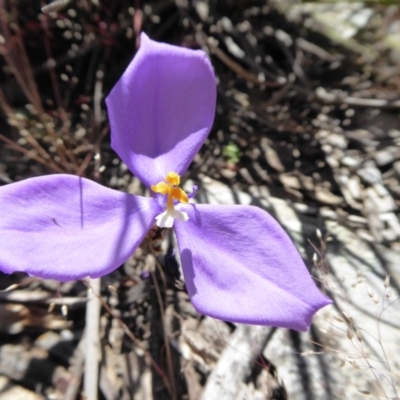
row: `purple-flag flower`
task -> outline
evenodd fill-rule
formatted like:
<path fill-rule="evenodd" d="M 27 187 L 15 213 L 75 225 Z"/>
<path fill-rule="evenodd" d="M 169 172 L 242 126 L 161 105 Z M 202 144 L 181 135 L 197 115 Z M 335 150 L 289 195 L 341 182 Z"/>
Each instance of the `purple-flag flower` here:
<path fill-rule="evenodd" d="M 233 206 L 191 204 L 187 194 L 179 187 L 180 179 L 209 133 L 213 123 L 216 104 L 216 80 L 206 53 L 155 42 L 142 33 L 140 49 L 106 100 L 111 128 L 112 147 L 130 169 L 153 193 L 152 199 L 111 190 L 87 179 L 69 175 L 53 175 L 34 178 L 0 187 L 0 269 L 5 272 L 23 271 L 34 276 L 64 281 L 90 277 L 95 278 L 110 273 L 127 260 L 138 246 L 154 223 L 161 227 L 173 227 L 176 235 L 187 289 L 197 312 L 228 321 L 290 328 L 302 331 L 307 329 L 315 312 L 331 302 L 319 292 L 295 247 L 280 225 L 266 212 L 253 206 L 231 205 Z"/>

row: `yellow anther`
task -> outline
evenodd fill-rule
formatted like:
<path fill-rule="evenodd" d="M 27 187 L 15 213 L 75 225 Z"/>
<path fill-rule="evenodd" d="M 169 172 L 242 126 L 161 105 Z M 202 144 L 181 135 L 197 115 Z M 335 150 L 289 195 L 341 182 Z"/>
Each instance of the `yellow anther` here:
<path fill-rule="evenodd" d="M 173 172 L 169 172 L 166 177 L 164 182 L 160 182 L 156 184 L 151 186 L 152 191 L 156 193 L 162 194 L 167 196 L 166 206 L 166 210 L 156 217 L 156 221 L 158 226 L 164 228 L 170 228 L 173 226 L 174 218 L 182 221 L 187 221 L 189 217 L 187 213 L 183 211 L 175 210 L 174 205 L 174 200 L 183 203 L 188 203 L 189 201 L 187 194 L 179 187 L 180 181 L 180 177 L 177 173 Z"/>
<path fill-rule="evenodd" d="M 188 203 L 189 200 L 187 195 L 182 189 L 178 187 L 180 182 L 180 177 L 177 173 L 173 172 L 169 172 L 166 177 L 164 182 L 160 182 L 156 184 L 151 186 L 152 191 L 165 195 L 167 195 L 167 208 L 173 209 L 173 200 L 175 200 L 184 203 Z"/>
<path fill-rule="evenodd" d="M 180 177 L 177 173 L 173 172 L 169 172 L 166 177 L 165 180 L 168 184 L 175 186 L 178 186 L 180 183 Z"/>
<path fill-rule="evenodd" d="M 163 195 L 168 194 L 168 193 L 170 189 L 170 185 L 164 182 L 159 182 L 158 184 L 154 185 L 151 186 L 151 190 L 155 192 L 156 193 L 165 194 Z"/>
<path fill-rule="evenodd" d="M 178 187 L 175 187 L 171 189 L 171 195 L 173 199 L 183 203 L 188 203 L 189 200 L 187 195 L 182 189 Z"/>

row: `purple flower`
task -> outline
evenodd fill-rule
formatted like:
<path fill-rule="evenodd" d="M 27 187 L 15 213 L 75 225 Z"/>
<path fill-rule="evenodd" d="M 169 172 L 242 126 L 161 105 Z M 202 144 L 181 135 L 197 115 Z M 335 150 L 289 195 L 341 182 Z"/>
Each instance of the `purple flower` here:
<path fill-rule="evenodd" d="M 111 128 L 112 146 L 132 172 L 155 194 L 151 199 L 112 190 L 86 179 L 68 175 L 55 175 L 33 178 L 0 187 L 0 269 L 5 272 L 23 271 L 34 276 L 64 281 L 88 277 L 100 277 L 116 269 L 130 257 L 155 222 L 162 227 L 173 227 L 176 233 L 186 284 L 191 300 L 198 312 L 217 318 L 229 321 L 291 328 L 302 331 L 308 329 L 314 312 L 331 302 L 316 287 L 294 245 L 278 223 L 267 213 L 256 207 L 239 205 L 225 206 L 189 204 L 188 196 L 179 187 L 180 179 L 209 133 L 214 119 L 216 100 L 216 80 L 206 53 L 154 42 L 142 33 L 140 49 L 106 100 Z"/>

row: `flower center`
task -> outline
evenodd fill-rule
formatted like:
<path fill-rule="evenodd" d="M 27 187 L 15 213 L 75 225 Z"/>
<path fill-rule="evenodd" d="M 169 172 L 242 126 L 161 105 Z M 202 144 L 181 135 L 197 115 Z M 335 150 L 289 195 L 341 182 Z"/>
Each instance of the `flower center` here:
<path fill-rule="evenodd" d="M 165 211 L 156 217 L 156 222 L 158 227 L 165 228 L 169 228 L 173 226 L 174 220 L 175 218 L 179 220 L 185 221 L 189 219 L 187 213 L 175 210 L 174 205 L 174 201 L 184 203 L 188 203 L 189 200 L 187 194 L 179 187 L 180 181 L 180 177 L 177 173 L 173 172 L 169 172 L 166 177 L 164 182 L 160 182 L 156 184 L 151 186 L 151 190 L 157 193 L 167 196 L 167 207 Z"/>

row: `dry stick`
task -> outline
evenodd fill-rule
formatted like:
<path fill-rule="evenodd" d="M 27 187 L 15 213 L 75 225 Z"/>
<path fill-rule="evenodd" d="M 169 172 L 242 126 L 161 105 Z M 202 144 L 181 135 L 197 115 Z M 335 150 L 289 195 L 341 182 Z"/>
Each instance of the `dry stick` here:
<path fill-rule="evenodd" d="M 86 343 L 85 356 L 84 379 L 84 395 L 86 400 L 97 400 L 98 396 L 99 358 L 100 335 L 99 331 L 101 306 L 100 295 L 100 286 L 101 282 L 100 277 L 96 279 L 92 279 L 86 284 L 89 286 L 88 291 L 88 300 L 86 310 Z"/>
<path fill-rule="evenodd" d="M 15 76 L 18 83 L 28 99 L 34 106 L 37 110 L 37 104 L 34 103 L 35 99 L 31 95 L 28 88 L 26 86 L 22 77 L 18 72 L 18 70 L 12 62 L 11 58 L 4 54 L 4 56 L 8 65 L 13 72 L 14 76 Z M 46 151 L 37 141 L 32 134 L 28 130 L 28 134 L 25 138 L 32 146 L 37 152 L 41 154 L 44 159 L 49 159 L 50 157 Z M 53 161 L 48 160 L 48 162 L 52 164 L 52 170 L 59 170 L 60 173 L 64 171 L 56 165 Z M 47 124 L 43 121 L 42 114 L 39 115 L 44 123 L 45 128 L 48 130 Z M 53 141 L 54 143 L 54 137 L 52 137 Z"/>
<path fill-rule="evenodd" d="M 63 172 L 63 170 L 57 166 L 50 157 L 50 156 L 46 151 L 37 141 L 31 133 L 27 130 L 28 134 L 24 137 L 31 145 L 42 157 L 36 156 L 26 149 L 11 140 L 6 138 L 2 135 L 1 139 L 6 142 L 16 150 L 28 155 L 29 156 L 47 167 L 52 169 L 57 172 Z M 3 110 L 9 119 L 14 119 L 14 113 L 12 108 L 7 102 L 3 92 L 0 87 L 0 106 Z M 41 161 L 38 161 L 40 157 Z M 51 167 L 48 165 L 51 164 Z"/>
<path fill-rule="evenodd" d="M 27 84 L 28 90 L 31 95 L 34 99 L 33 105 L 34 105 L 39 113 L 40 114 L 44 113 L 44 110 L 40 94 L 38 90 L 31 66 L 24 44 L 24 40 L 22 32 L 18 25 L 16 25 L 18 28 L 15 35 L 16 39 L 16 43 L 17 51 L 15 55 L 15 60 L 20 64 L 16 67 L 21 70 L 24 82 Z M 18 10 L 16 6 L 16 2 L 10 2 L 11 10 L 13 14 L 13 21 L 19 21 Z"/>
<path fill-rule="evenodd" d="M 223 51 L 218 47 L 212 44 L 204 32 L 199 31 L 200 37 L 201 38 L 199 42 L 208 47 L 210 52 L 231 69 L 240 77 L 256 85 L 274 88 L 278 88 L 284 85 L 287 82 L 275 82 L 261 81 L 253 74 L 244 69 L 242 66 L 233 60 Z M 400 100 L 393 100 L 365 98 L 358 98 L 350 96 L 339 96 L 329 93 L 320 91 L 312 92 L 307 90 L 308 94 L 313 94 L 316 99 L 321 100 L 330 104 L 347 104 L 351 106 L 381 108 L 400 108 Z M 305 90 L 304 88 L 300 88 L 296 85 L 296 89 Z M 317 46 L 312 49 L 315 51 Z M 311 50 L 309 46 L 307 50 Z M 304 46 L 305 41 L 302 42 Z"/>
<path fill-rule="evenodd" d="M 350 106 L 359 107 L 363 107 L 396 109 L 400 108 L 400 100 L 372 99 L 374 98 L 359 98 L 346 95 L 348 94 L 339 95 L 325 91 L 324 89 L 318 89 L 314 92 L 309 92 L 318 100 L 320 100 L 328 104 L 346 104 Z M 304 88 L 299 88 L 297 85 L 295 88 L 304 92 Z"/>
<path fill-rule="evenodd" d="M 44 46 L 46 54 L 47 60 L 47 64 L 50 77 L 53 91 L 57 106 L 58 110 L 62 108 L 62 102 L 61 97 L 60 90 L 55 72 L 55 67 L 56 65 L 52 56 L 51 46 L 49 40 L 48 35 L 49 37 L 49 31 L 47 17 L 42 15 L 40 19 L 42 28 L 44 32 Z"/>
<path fill-rule="evenodd" d="M 378 338 L 378 342 L 385 360 L 386 365 L 389 372 L 391 376 L 391 381 L 389 381 L 389 383 L 392 387 L 398 399 L 398 397 L 396 387 L 396 382 L 394 381 L 395 377 L 393 372 L 392 371 L 392 367 L 389 361 L 389 359 L 387 355 L 387 352 L 382 342 L 382 331 L 380 322 L 382 318 L 383 313 L 394 303 L 400 300 L 400 298 L 398 298 L 390 302 L 380 311 L 378 315 L 376 315 L 377 319 Z M 385 294 L 383 295 L 382 304 L 383 304 L 385 300 Z"/>
<path fill-rule="evenodd" d="M 18 288 L 22 288 L 34 282 L 39 281 L 39 278 L 31 277 L 26 277 L 21 281 L 19 283 L 13 284 L 2 290 L 0 290 L 0 294 L 8 292 L 13 291 Z"/>
<path fill-rule="evenodd" d="M 351 106 L 367 107 L 378 108 L 400 108 L 400 100 L 393 101 L 382 99 L 362 98 L 358 98 L 350 96 L 347 96 L 342 99 L 335 99 L 335 102 L 339 103 L 343 103 L 347 104 Z M 316 97 L 321 98 L 319 95 Z"/>
<path fill-rule="evenodd" d="M 101 137 L 99 131 L 101 123 L 101 104 L 103 84 L 102 80 L 104 75 L 103 71 L 100 67 L 96 73 L 96 81 L 94 89 L 93 103 L 94 109 L 94 121 L 96 136 Z M 100 179 L 100 173 L 101 161 L 100 157 L 95 157 L 95 162 L 94 175 L 96 179 Z M 100 156 L 100 150 L 99 146 L 100 142 L 96 141 L 94 149 L 96 155 Z"/>
<path fill-rule="evenodd" d="M 86 333 L 84 332 L 77 347 L 75 349 L 72 358 L 71 364 L 69 370 L 72 376 L 68 383 L 68 387 L 64 395 L 63 400 L 76 400 L 81 384 L 82 376 L 84 365 L 84 350 L 86 342 Z"/>
<path fill-rule="evenodd" d="M 219 359 L 216 366 L 209 377 L 202 395 L 201 400 L 230 400 L 235 398 L 244 380 L 250 375 L 252 367 L 263 350 L 276 329 L 271 327 L 257 326 L 239 325 L 232 334 L 227 345 Z"/>
<path fill-rule="evenodd" d="M 47 152 L 38 142 L 32 134 L 27 129 L 28 134 L 24 137 L 29 144 L 37 151 L 40 152 L 43 158 L 53 165 L 63 173 L 63 169 L 58 167 L 58 166 L 55 161 Z"/>
<path fill-rule="evenodd" d="M 218 46 L 214 45 L 210 39 L 205 32 L 200 29 L 196 28 L 193 20 L 189 19 L 192 24 L 197 31 L 196 40 L 202 45 L 208 47 L 209 51 L 222 61 L 222 62 L 237 74 L 241 78 L 261 87 L 278 88 L 282 86 L 287 82 L 260 81 L 257 76 L 243 68 L 242 66 L 232 59 L 222 50 Z"/>
<path fill-rule="evenodd" d="M 97 153 L 101 143 L 104 138 L 108 132 L 109 131 L 109 127 L 110 126 L 106 125 L 101 132 L 93 147 L 88 153 L 83 161 L 78 168 L 76 172 L 77 177 L 78 176 L 83 176 L 92 158 L 94 153 Z"/>
<path fill-rule="evenodd" d="M 167 328 L 165 320 L 165 311 L 162 300 L 161 294 L 155 274 L 151 272 L 152 277 L 155 287 L 157 297 L 159 304 L 162 317 L 163 331 L 164 340 L 166 351 L 167 362 L 168 368 L 168 373 L 173 391 L 170 395 L 175 399 L 176 397 L 176 389 L 173 365 L 172 362 L 172 356 L 171 352 L 170 343 L 167 333 Z M 164 291 L 168 290 L 167 289 L 167 283 L 163 269 L 161 264 L 157 258 L 157 253 L 152 245 L 150 246 L 150 250 L 153 255 L 156 262 L 156 268 L 157 268 L 163 283 Z"/>
<path fill-rule="evenodd" d="M 40 100 L 38 100 L 34 93 L 32 93 L 29 87 L 29 81 L 27 84 L 26 80 L 21 73 L 25 67 L 24 63 L 18 62 L 18 58 L 20 55 L 20 49 L 19 49 L 17 37 L 13 36 L 15 37 L 10 38 L 6 38 L 6 43 L 11 43 L 11 48 L 13 43 L 17 49 L 12 53 L 16 53 L 18 55 L 17 59 L 8 49 L 3 54 L 8 66 L 16 79 L 17 82 L 30 103 L 34 106 L 39 113 L 43 112 Z M 4 29 L 4 24 L 2 25 L 3 29 Z"/>
<path fill-rule="evenodd" d="M 294 82 L 294 76 L 295 75 L 291 74 L 287 83 L 280 89 L 274 93 L 271 97 L 263 106 L 264 110 L 265 109 L 279 103 L 287 94 L 293 86 Z"/>
<path fill-rule="evenodd" d="M 12 117 L 14 115 L 14 111 L 7 101 L 5 96 L 1 88 L 0 89 L 0 106 L 3 110 L 5 114 L 6 114 L 8 118 Z"/>
<path fill-rule="evenodd" d="M 160 366 L 155 362 L 151 355 L 148 351 L 140 342 L 131 331 L 129 328 L 104 300 L 98 295 L 101 304 L 106 310 L 118 323 L 124 332 L 137 347 L 142 350 L 147 357 L 155 371 L 162 377 L 164 384 L 169 392 L 171 394 L 171 390 L 169 382 L 164 372 Z M 82 282 L 87 285 L 85 281 Z"/>
<path fill-rule="evenodd" d="M 71 0 L 55 0 L 50 3 L 42 7 L 41 10 L 44 13 L 58 12 L 60 11 L 69 4 Z"/>
<path fill-rule="evenodd" d="M 154 284 L 162 318 L 164 340 L 166 352 L 168 369 L 168 373 L 171 384 L 172 393 L 170 393 L 172 398 L 176 400 L 176 388 L 173 369 L 171 349 L 166 327 L 165 318 L 165 311 L 159 287 L 156 276 L 155 276 L 154 272 L 151 272 L 152 279 Z M 161 276 L 162 274 L 162 269 L 156 258 L 156 264 L 159 270 Z M 163 280 L 165 285 L 166 282 Z"/>
<path fill-rule="evenodd" d="M 8 46 L 7 51 L 5 51 L 3 55 L 9 67 L 13 73 L 19 85 L 30 103 L 34 106 L 38 113 L 38 115 L 55 148 L 63 164 L 66 166 L 67 162 L 64 154 L 66 149 L 59 143 L 57 134 L 54 131 L 46 122 L 45 114 L 38 89 L 36 85 L 32 70 L 25 48 L 21 31 L 18 29 L 15 36 L 11 34 L 6 20 L 4 16 L 5 11 L 0 9 L 0 22 L 6 37 L 6 43 L 14 43 L 16 51 L 10 52 L 9 50 L 13 46 Z M 17 14 L 17 10 L 14 6 L 12 10 L 14 14 Z M 36 142 L 32 135 L 30 135 L 32 139 Z"/>
<path fill-rule="evenodd" d="M 13 150 L 18 151 L 24 154 L 45 166 L 51 169 L 55 172 L 62 173 L 63 171 L 62 169 L 55 164 L 50 160 L 46 160 L 33 152 L 32 150 L 28 150 L 1 134 L 0 135 L 0 140 L 1 140 L 9 145 Z"/>
<path fill-rule="evenodd" d="M 44 45 L 46 53 L 47 59 L 53 61 L 48 63 L 49 72 L 52 84 L 54 95 L 56 100 L 59 117 L 62 122 L 62 131 L 65 135 L 66 131 L 67 118 L 64 111 L 62 104 L 61 96 L 57 78 L 55 72 L 55 64 L 52 53 L 49 39 L 50 33 L 49 35 L 48 18 L 46 15 L 41 15 L 41 22 L 42 28 L 44 32 Z M 77 163 L 74 155 L 72 151 L 67 151 L 63 143 L 57 140 L 57 144 L 60 148 L 61 155 L 65 154 L 76 167 Z M 62 162 L 66 162 L 65 157 Z"/>
<path fill-rule="evenodd" d="M 394 100 L 394 101 L 383 99 L 362 98 L 358 98 L 350 96 L 339 96 L 329 93 L 320 91 L 316 91 L 314 95 L 316 99 L 321 100 L 329 104 L 347 104 L 351 106 L 379 108 L 400 108 L 400 100 Z M 280 88 L 284 83 L 276 82 L 262 82 L 253 74 L 247 71 L 223 52 L 221 49 L 213 45 L 209 41 L 205 41 L 211 53 L 218 57 L 221 61 L 235 72 L 240 77 L 257 85 L 273 88 Z"/>
<path fill-rule="evenodd" d="M 328 52 L 314 43 L 308 41 L 301 37 L 300 37 L 296 39 L 296 43 L 298 47 L 302 49 L 304 51 L 315 55 L 321 59 L 325 61 L 329 61 L 332 62 L 337 61 L 343 59 L 343 57 L 338 55 L 333 55 Z"/>
<path fill-rule="evenodd" d="M 97 130 L 100 126 L 101 122 L 101 102 L 102 96 L 103 80 L 104 74 L 103 69 L 99 68 L 96 73 L 96 81 L 94 91 L 93 101 L 94 111 L 94 120 Z"/>
<path fill-rule="evenodd" d="M 1 5 L 4 2 L 0 2 L 0 19 L 1 27 L 5 37 L 6 45 L 7 43 L 6 50 L 2 54 L 22 90 L 29 101 L 36 109 L 40 113 L 44 112 L 40 98 L 34 80 L 33 73 L 29 74 L 30 67 L 24 47 L 21 44 L 22 36 L 19 27 L 15 35 L 12 35 L 9 28 L 8 21 L 5 15 L 6 11 Z M 15 7 L 13 6 L 14 20 L 17 20 Z M 13 47 L 17 51 L 10 51 Z"/>
<path fill-rule="evenodd" d="M 239 64 L 233 60 L 224 52 L 218 47 L 211 44 L 209 40 L 205 42 L 209 49 L 211 53 L 218 57 L 221 61 L 231 69 L 240 77 L 256 85 L 264 87 L 273 88 L 277 88 L 281 87 L 284 83 L 280 82 L 260 81 L 255 75 L 251 73 L 246 70 Z"/>
<path fill-rule="evenodd" d="M 20 289 L 32 282 L 35 280 L 28 280 L 28 283 L 14 284 L 10 286 L 4 290 L 0 290 L 0 301 L 7 301 L 15 303 L 22 303 L 39 302 L 44 304 L 65 305 L 69 307 L 74 305 L 86 303 L 87 299 L 86 297 L 53 297 L 50 293 L 43 291 Z"/>

